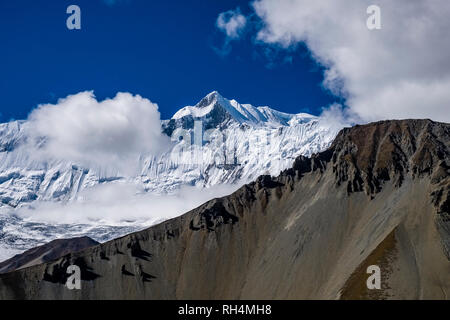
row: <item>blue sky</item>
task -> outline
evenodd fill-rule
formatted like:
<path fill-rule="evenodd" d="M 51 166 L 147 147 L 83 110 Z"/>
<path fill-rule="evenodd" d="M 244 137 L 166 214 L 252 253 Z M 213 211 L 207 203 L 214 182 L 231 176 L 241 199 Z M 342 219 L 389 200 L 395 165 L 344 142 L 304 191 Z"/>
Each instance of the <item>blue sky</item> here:
<path fill-rule="evenodd" d="M 299 45 L 295 51 L 278 50 L 274 47 L 255 44 L 254 32 L 248 32 L 238 41 L 231 41 L 231 51 L 225 55 L 217 53 L 224 45 L 225 35 L 214 26 L 218 15 L 222 12 L 239 7 L 243 14 L 250 15 L 249 1 L 221 0 L 158 1 L 130 0 L 67 0 L 17 0 L 0 2 L 0 69 L 1 121 L 26 118 L 27 114 L 40 103 L 54 103 L 59 98 L 86 90 L 94 90 L 98 99 L 115 96 L 116 92 L 121 91 L 139 94 L 158 104 L 162 119 L 169 118 L 177 109 L 194 103 L 211 91 L 218 90 L 223 96 L 256 105 L 267 105 L 282 111 L 295 113 L 300 112 L 320 113 L 321 108 L 337 100 L 322 87 L 323 71 L 313 60 L 304 46 Z M 82 30 L 70 30 L 66 29 L 66 8 L 72 4 L 80 5 Z"/>

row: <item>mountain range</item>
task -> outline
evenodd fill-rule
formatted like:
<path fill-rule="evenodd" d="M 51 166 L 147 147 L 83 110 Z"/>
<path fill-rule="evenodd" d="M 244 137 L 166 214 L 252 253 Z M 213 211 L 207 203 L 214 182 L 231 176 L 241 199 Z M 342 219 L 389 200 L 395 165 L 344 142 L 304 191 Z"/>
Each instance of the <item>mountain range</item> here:
<path fill-rule="evenodd" d="M 310 156 L 298 156 L 290 167 L 277 176 L 263 175 L 228 196 L 213 199 L 183 215 L 148 228 L 59 258 L 53 261 L 0 275 L 0 299 L 449 299 L 450 288 L 450 125 L 426 120 L 402 120 L 398 121 L 383 121 L 341 130 L 328 149 Z M 80 290 L 68 290 L 65 286 L 68 275 L 65 270 L 72 264 L 80 266 L 82 285 Z M 369 267 L 379 267 L 381 288 L 369 289 L 367 285 Z"/>
<path fill-rule="evenodd" d="M 137 190 L 129 193 L 160 195 L 175 194 L 185 186 L 209 190 L 210 186 L 231 185 L 238 187 L 257 178 L 261 174 L 277 175 L 280 171 L 289 167 L 298 155 L 308 156 L 327 148 L 341 127 L 333 125 L 321 118 L 304 113 L 290 114 L 280 112 L 265 106 L 257 107 L 224 98 L 214 90 L 195 105 L 182 108 L 170 119 L 161 121 L 161 130 L 172 139 L 168 151 L 158 155 L 140 154 L 137 169 L 132 172 L 123 172 L 109 165 L 88 167 L 75 161 L 56 159 L 42 159 L 35 156 L 36 152 L 46 140 L 44 136 L 36 142 L 31 141 L 29 123 L 25 120 L 0 124 L 0 260 L 54 239 L 85 235 L 102 242 L 139 229 L 165 219 L 158 216 L 149 221 L 135 223 L 129 219 L 113 224 L 93 221 L 51 223 L 41 219 L 41 212 L 50 212 L 49 205 L 62 204 L 55 211 L 66 211 L 64 206 L 71 204 L 85 204 L 93 194 L 93 190 L 99 187 L 133 186 Z M 17 213 L 27 209 L 26 219 Z M 56 213 L 53 220 L 59 220 Z"/>
<path fill-rule="evenodd" d="M 97 184 L 113 182 L 119 180 L 137 180 L 146 190 L 160 193 L 169 192 L 183 185 L 196 185 L 204 187 L 220 183 L 233 183 L 254 178 L 263 170 L 275 174 L 289 165 L 299 154 L 310 155 L 327 147 L 339 129 L 330 128 L 317 117 L 302 113 L 293 115 L 276 111 L 267 107 L 256 107 L 223 98 L 219 93 L 214 91 L 201 100 L 197 105 L 182 108 L 169 120 L 162 120 L 162 131 L 176 140 L 169 151 L 157 157 L 142 154 L 141 166 L 133 177 L 110 173 L 109 168 L 85 168 L 71 161 L 63 161 L 56 159 L 52 161 L 38 161 L 27 153 L 28 149 L 22 147 L 27 140 L 27 121 L 14 121 L 0 125 L 0 206 L 17 207 L 37 200 L 50 201 L 75 201 L 80 192 Z M 213 145 L 204 135 L 195 138 L 200 139 L 203 149 L 202 165 L 181 159 L 179 164 L 175 162 L 182 148 L 189 148 L 194 142 L 183 140 L 179 141 L 175 138 L 193 134 L 195 121 L 201 122 L 202 127 L 200 134 L 209 129 L 217 129 L 228 143 L 216 141 Z M 229 150 L 237 159 L 239 166 L 235 166 L 234 159 L 228 162 L 225 158 Z M 227 150 L 227 143 L 232 144 L 233 149 Z M 176 129 L 183 129 L 182 134 L 178 133 Z M 254 156 L 259 153 L 263 158 Z M 256 149 L 249 154 L 251 148 Z"/>

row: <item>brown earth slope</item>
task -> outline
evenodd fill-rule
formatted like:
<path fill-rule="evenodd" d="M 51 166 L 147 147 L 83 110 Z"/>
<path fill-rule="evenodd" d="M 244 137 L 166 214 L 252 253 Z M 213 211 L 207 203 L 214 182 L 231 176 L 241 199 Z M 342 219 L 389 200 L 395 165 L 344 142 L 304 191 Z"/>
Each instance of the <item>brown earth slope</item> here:
<path fill-rule="evenodd" d="M 450 299 L 450 125 L 426 120 L 380 121 L 342 130 L 328 150 L 309 158 L 299 157 L 291 169 L 284 171 L 277 177 L 262 176 L 229 196 L 212 200 L 181 216 L 145 230 L 66 256 L 52 262 L 0 275 L 0 299 L 287 299 Z M 67 277 L 66 269 L 71 263 L 80 266 L 83 280 L 81 290 L 68 290 L 64 285 Z M 381 267 L 381 290 L 368 290 L 365 284 L 368 277 L 366 270 L 372 263 Z"/>

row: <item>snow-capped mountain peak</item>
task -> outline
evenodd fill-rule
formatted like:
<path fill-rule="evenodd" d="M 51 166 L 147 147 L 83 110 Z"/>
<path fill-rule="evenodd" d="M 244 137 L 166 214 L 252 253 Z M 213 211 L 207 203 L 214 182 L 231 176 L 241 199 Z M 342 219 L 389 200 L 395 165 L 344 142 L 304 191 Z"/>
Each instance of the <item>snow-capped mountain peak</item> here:
<path fill-rule="evenodd" d="M 254 108 L 250 105 L 244 107 L 234 100 L 229 100 L 220 95 L 216 90 L 207 95 L 194 106 L 187 106 L 176 112 L 172 118 L 175 120 L 187 118 L 192 118 L 213 121 L 217 124 L 229 120 L 233 120 L 240 123 L 247 122 L 253 122 L 256 120 L 253 115 L 255 112 Z"/>
<path fill-rule="evenodd" d="M 297 114 L 290 114 L 277 111 L 267 106 L 254 107 L 252 104 L 241 104 L 237 101 L 233 99 L 230 100 L 225 98 L 217 91 L 213 91 L 207 95 L 194 106 L 187 106 L 181 109 L 173 115 L 172 120 L 177 121 L 192 122 L 192 120 L 201 120 L 209 123 L 209 127 L 215 127 L 230 120 L 240 123 L 245 123 L 251 125 L 278 126 L 284 126 L 289 125 L 289 121 L 293 119 L 305 121 L 309 121 L 317 117 L 305 113 Z"/>

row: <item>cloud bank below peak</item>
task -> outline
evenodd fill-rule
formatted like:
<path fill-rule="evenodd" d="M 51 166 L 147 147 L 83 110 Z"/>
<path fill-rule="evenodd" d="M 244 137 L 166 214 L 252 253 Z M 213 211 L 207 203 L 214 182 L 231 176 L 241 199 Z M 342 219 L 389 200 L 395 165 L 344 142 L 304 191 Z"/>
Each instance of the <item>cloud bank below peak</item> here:
<path fill-rule="evenodd" d="M 349 6 L 347 0 L 325 0 L 313 2 L 306 0 L 281 1 L 275 0 L 257 0 L 251 3 L 255 22 L 258 26 L 255 36 L 258 44 L 290 50 L 300 43 L 305 43 L 316 62 L 325 67 L 323 86 L 337 95 L 344 97 L 350 112 L 358 116 L 364 121 L 373 121 L 381 119 L 418 118 L 429 118 L 439 121 L 450 122 L 450 37 L 448 31 L 450 27 L 450 3 L 445 0 L 398 0 L 394 1 L 380 0 L 375 3 L 381 8 L 381 30 L 369 30 L 365 24 L 369 16 L 366 11 L 371 2 L 355 1 Z"/>

